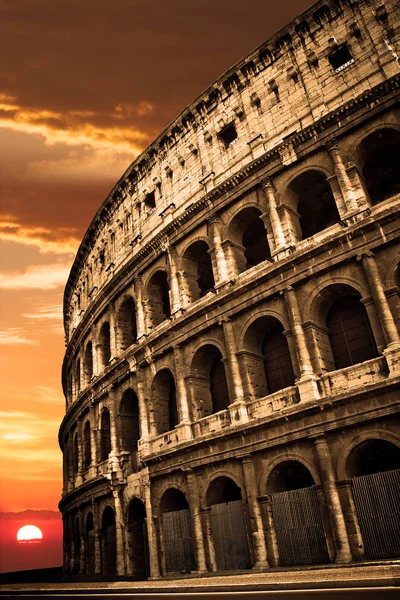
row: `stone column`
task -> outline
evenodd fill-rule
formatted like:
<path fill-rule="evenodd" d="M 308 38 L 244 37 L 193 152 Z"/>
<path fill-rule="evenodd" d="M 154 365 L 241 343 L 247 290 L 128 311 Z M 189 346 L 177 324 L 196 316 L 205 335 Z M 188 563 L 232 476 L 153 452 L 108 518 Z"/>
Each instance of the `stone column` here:
<path fill-rule="evenodd" d="M 334 472 L 328 443 L 325 436 L 321 435 L 313 439 L 317 455 L 320 473 L 326 501 L 329 513 L 333 534 L 336 550 L 336 563 L 347 563 L 352 562 L 352 557 L 344 518 L 337 488 L 336 487 Z"/>
<path fill-rule="evenodd" d="M 175 313 L 181 309 L 181 305 L 180 292 L 177 274 L 176 262 L 175 249 L 167 245 L 166 250 L 168 259 L 169 269 L 169 280 L 171 295 L 171 313 Z"/>
<path fill-rule="evenodd" d="M 205 539 L 207 549 L 209 564 L 209 570 L 213 572 L 217 572 L 217 567 L 216 560 L 215 551 L 212 532 L 211 515 L 211 507 L 201 507 L 201 513 L 204 527 Z"/>
<path fill-rule="evenodd" d="M 114 409 L 115 408 L 110 406 L 110 440 L 111 450 L 109 454 L 108 464 L 110 472 L 115 472 L 119 473 L 120 469 L 119 458 L 118 454 L 119 454 L 118 442 L 116 426 L 116 417 Z"/>
<path fill-rule="evenodd" d="M 237 352 L 236 345 L 235 334 L 232 323 L 229 318 L 225 318 L 218 323 L 223 326 L 225 344 L 230 375 L 234 398 L 233 403 L 229 406 L 235 405 L 231 413 L 232 421 L 244 422 L 248 422 L 248 416 L 246 404 L 244 398 L 244 393 L 239 366 L 239 364 L 236 353 Z"/>
<path fill-rule="evenodd" d="M 180 345 L 175 345 L 173 348 L 175 367 L 176 382 L 179 416 L 179 423 L 178 427 L 184 428 L 184 435 L 185 439 L 191 439 L 192 435 L 190 415 L 189 404 L 185 379 L 185 368 L 183 351 Z"/>
<path fill-rule="evenodd" d="M 268 567 L 266 546 L 260 507 L 257 500 L 258 492 L 257 494 L 256 475 L 253 460 L 250 455 L 243 458 L 242 462 L 246 492 L 248 503 L 255 556 L 255 560 L 254 569 L 264 569 Z"/>
<path fill-rule="evenodd" d="M 144 485 L 146 515 L 146 517 L 149 551 L 150 573 L 150 579 L 159 579 L 160 577 L 159 550 L 158 552 L 157 534 L 153 514 L 151 495 L 151 483 L 149 479 Z"/>
<path fill-rule="evenodd" d="M 185 470 L 189 500 L 190 512 L 191 516 L 194 540 L 195 550 L 197 569 L 199 573 L 206 572 L 207 570 L 206 564 L 204 543 L 202 527 L 200 515 L 200 507 L 199 494 L 196 475 L 192 469 Z"/>
<path fill-rule="evenodd" d="M 138 341 L 139 339 L 146 335 L 145 309 L 144 306 L 143 295 L 142 282 L 140 277 L 136 277 L 134 281 L 135 302 L 136 314 L 137 336 Z"/>
<path fill-rule="evenodd" d="M 342 156 L 336 141 L 332 141 L 327 147 L 327 149 L 333 164 L 335 173 L 341 192 L 343 196 L 347 212 L 357 212 L 359 209 L 351 182 L 346 170 Z"/>
<path fill-rule="evenodd" d="M 304 332 L 297 297 L 294 289 L 290 285 L 283 293 L 291 327 L 300 373 L 300 377 L 297 383 L 301 400 L 314 400 L 320 397 L 317 384 L 317 379 L 313 370 Z"/>
<path fill-rule="evenodd" d="M 125 576 L 125 555 L 124 538 L 123 531 L 124 525 L 123 520 L 123 516 L 120 497 L 118 488 L 113 490 L 114 503 L 115 511 L 116 533 L 116 570 L 117 576 Z"/>
<path fill-rule="evenodd" d="M 222 246 L 221 227 L 221 220 L 214 214 L 209 220 L 209 225 L 212 244 L 211 252 L 214 252 L 217 272 L 214 274 L 214 278 L 217 285 L 227 282 L 229 279 L 229 271 L 224 251 Z"/>
<path fill-rule="evenodd" d="M 148 442 L 149 436 L 149 428 L 148 419 L 146 398 L 145 391 L 144 375 L 139 367 L 136 369 L 137 387 L 137 391 L 139 410 L 140 439 L 145 446 Z"/>
<path fill-rule="evenodd" d="M 264 516 L 266 544 L 267 548 L 268 563 L 270 567 L 275 567 L 279 566 L 279 553 L 273 517 L 272 508 L 271 497 L 268 495 L 258 497 L 258 501 L 262 512 Z"/>
<path fill-rule="evenodd" d="M 345 519 L 347 526 L 348 535 L 351 552 L 355 559 L 361 561 L 365 560 L 364 546 L 353 496 L 352 485 L 352 480 L 343 480 L 336 483 Z"/>
<path fill-rule="evenodd" d="M 79 486 L 83 484 L 83 475 L 82 477 L 83 469 L 83 453 L 82 451 L 83 443 L 82 420 L 80 417 L 77 424 L 78 457 L 78 468 L 75 480 L 75 486 Z"/>
<path fill-rule="evenodd" d="M 268 214 L 272 230 L 275 244 L 274 253 L 278 253 L 285 249 L 287 245 L 283 229 L 278 212 L 276 202 L 274 185 L 271 179 L 267 178 L 261 182 L 261 188 L 265 194 L 267 205 L 267 214 Z"/>
<path fill-rule="evenodd" d="M 97 474 L 97 456 L 96 433 L 97 427 L 96 418 L 96 414 L 95 407 L 93 404 L 90 408 L 90 432 L 91 454 L 91 463 L 90 467 L 91 471 L 91 475 L 94 476 Z"/>
<path fill-rule="evenodd" d="M 115 307 L 112 305 L 110 305 L 108 313 L 109 315 L 110 337 L 110 361 L 118 356 L 117 339 L 117 324 L 116 320 Z"/>
<path fill-rule="evenodd" d="M 181 300 L 182 308 L 185 309 L 189 306 L 192 301 L 192 296 L 191 291 L 188 284 L 187 275 L 184 270 L 179 270 L 177 274 L 179 278 L 179 286 L 181 293 Z"/>
<path fill-rule="evenodd" d="M 380 275 L 373 253 L 369 251 L 357 258 L 362 264 L 364 272 L 366 276 L 371 294 L 378 312 L 384 335 L 387 346 L 387 350 L 400 348 L 400 340 L 396 325 L 387 299 Z"/>
<path fill-rule="evenodd" d="M 93 528 L 94 550 L 94 569 L 96 575 L 100 575 L 102 571 L 101 543 L 99 532 L 99 517 L 97 504 L 94 502 L 92 503 L 93 521 Z"/>

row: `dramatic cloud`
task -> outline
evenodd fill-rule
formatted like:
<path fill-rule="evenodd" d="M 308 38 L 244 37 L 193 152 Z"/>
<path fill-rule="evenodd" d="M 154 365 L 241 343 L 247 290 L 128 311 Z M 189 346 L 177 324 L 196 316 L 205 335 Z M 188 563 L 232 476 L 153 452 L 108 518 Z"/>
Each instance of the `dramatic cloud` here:
<path fill-rule="evenodd" d="M 26 345 L 37 344 L 39 341 L 26 337 L 26 333 L 20 328 L 8 328 L 0 332 L 0 345 L 21 345 L 19 344 Z"/>
<path fill-rule="evenodd" d="M 23 317 L 30 319 L 39 320 L 39 321 L 46 320 L 51 320 L 62 321 L 63 315 L 62 305 L 61 303 L 57 305 L 51 305 L 40 308 L 39 307 L 35 313 L 28 314 L 24 314 Z"/>
<path fill-rule="evenodd" d="M 59 254 L 75 254 L 79 245 L 79 240 L 73 236 L 74 232 L 70 229 L 60 228 L 56 230 L 43 227 L 25 227 L 18 223 L 12 215 L 4 215 L 0 217 L 0 240 L 9 241 L 38 247 L 40 251 L 44 253 L 49 252 Z"/>
<path fill-rule="evenodd" d="M 34 265 L 30 266 L 22 273 L 5 273 L 0 272 L 0 289 L 15 289 L 13 290 L 32 289 L 50 290 L 65 285 L 70 271 L 70 264 L 55 264 L 53 265 Z"/>

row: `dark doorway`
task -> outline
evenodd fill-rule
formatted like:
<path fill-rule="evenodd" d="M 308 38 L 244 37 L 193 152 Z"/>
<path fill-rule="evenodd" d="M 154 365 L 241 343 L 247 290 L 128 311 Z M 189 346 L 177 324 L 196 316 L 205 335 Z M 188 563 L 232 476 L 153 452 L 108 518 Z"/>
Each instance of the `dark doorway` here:
<path fill-rule="evenodd" d="M 251 567 L 251 562 L 247 534 L 246 517 L 244 513 L 240 489 L 232 479 L 224 476 L 216 478 L 211 484 L 207 492 L 207 503 L 211 508 L 211 522 L 216 561 L 218 570 L 230 570 L 247 569 Z"/>
<path fill-rule="evenodd" d="M 329 563 L 329 559 L 322 519 L 313 479 L 307 468 L 297 461 L 285 461 L 276 467 L 270 474 L 267 489 L 271 495 L 272 511 L 279 553 L 279 566 L 286 566 Z"/>
<path fill-rule="evenodd" d="M 131 576 L 136 580 L 146 580 L 149 575 L 149 558 L 148 543 L 146 521 L 146 514 L 144 505 L 139 499 L 135 498 L 130 501 L 128 512 L 128 524 L 129 540 L 128 544 L 130 571 Z"/>
<path fill-rule="evenodd" d="M 162 533 L 164 549 L 165 563 L 166 572 L 190 572 L 196 570 L 196 564 L 192 534 L 192 527 L 189 506 L 184 494 L 180 490 L 174 489 L 169 489 L 164 493 L 161 504 L 162 522 Z"/>
<path fill-rule="evenodd" d="M 347 461 L 346 469 L 348 475 L 352 476 L 352 486 L 355 505 L 361 532 L 364 541 L 365 553 L 367 559 L 395 558 L 400 556 L 400 448 L 387 440 L 373 439 L 359 444 L 351 453 Z"/>

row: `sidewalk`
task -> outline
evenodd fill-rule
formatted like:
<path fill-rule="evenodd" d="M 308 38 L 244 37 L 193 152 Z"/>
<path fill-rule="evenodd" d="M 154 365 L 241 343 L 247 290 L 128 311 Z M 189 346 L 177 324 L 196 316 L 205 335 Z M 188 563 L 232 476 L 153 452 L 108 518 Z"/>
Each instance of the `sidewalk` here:
<path fill-rule="evenodd" d="M 53 591 L 69 589 L 74 592 L 81 590 L 85 592 L 100 590 L 113 590 L 149 593 L 162 592 L 166 593 L 191 591 L 192 592 L 203 592 L 278 590 L 357 587 L 400 586 L 400 561 L 388 561 L 363 563 L 340 566 L 330 565 L 285 569 L 280 568 L 271 569 L 266 572 L 222 573 L 218 575 L 201 576 L 184 576 L 178 579 L 162 579 L 155 581 L 136 582 L 132 581 L 86 582 L 68 581 L 57 583 L 5 584 L 0 586 L 0 594 L 9 591 L 37 591 L 42 590 Z"/>

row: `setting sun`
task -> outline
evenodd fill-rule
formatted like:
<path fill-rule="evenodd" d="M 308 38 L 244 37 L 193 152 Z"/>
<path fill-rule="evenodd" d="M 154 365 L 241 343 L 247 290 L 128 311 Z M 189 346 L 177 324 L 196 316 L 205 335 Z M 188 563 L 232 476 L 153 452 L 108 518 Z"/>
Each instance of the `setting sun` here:
<path fill-rule="evenodd" d="M 17 536 L 17 541 L 20 543 L 36 543 L 41 541 L 43 537 L 42 531 L 37 527 L 33 525 L 26 525 L 19 529 Z"/>

